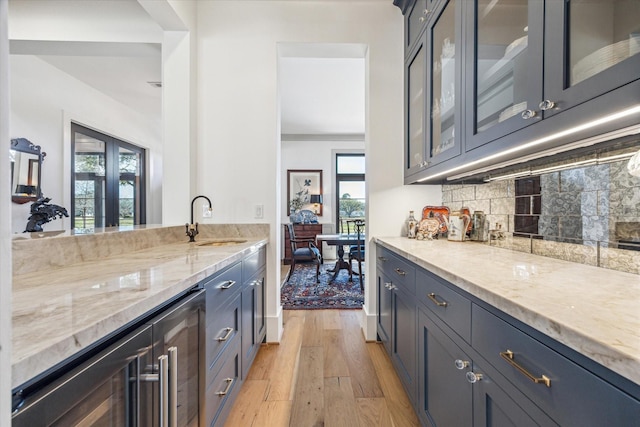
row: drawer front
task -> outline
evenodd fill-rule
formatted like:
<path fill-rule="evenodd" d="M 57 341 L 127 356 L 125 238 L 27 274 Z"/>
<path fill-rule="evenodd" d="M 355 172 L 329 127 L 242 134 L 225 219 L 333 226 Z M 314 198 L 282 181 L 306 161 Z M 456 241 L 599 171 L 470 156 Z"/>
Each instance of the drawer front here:
<path fill-rule="evenodd" d="M 443 280 L 424 270 L 418 269 L 416 275 L 416 298 L 434 313 L 467 342 L 471 343 L 471 302 L 465 297 L 459 294 L 446 285 Z"/>
<path fill-rule="evenodd" d="M 244 283 L 250 278 L 266 264 L 266 251 L 263 247 L 261 249 L 247 256 L 242 262 L 242 276 Z"/>
<path fill-rule="evenodd" d="M 217 309 L 214 313 L 207 311 L 207 316 L 212 318 L 206 324 L 206 361 L 207 371 L 211 371 L 216 361 L 224 350 L 232 345 L 235 341 L 239 341 L 241 321 L 241 296 L 239 293 L 235 298 Z"/>
<path fill-rule="evenodd" d="M 217 274 L 212 278 L 205 282 L 204 287 L 206 291 L 206 300 L 207 318 L 210 319 L 210 316 L 214 315 L 218 306 L 239 293 L 242 285 L 242 262 L 238 263 Z"/>
<path fill-rule="evenodd" d="M 219 368 L 215 373 L 207 388 L 205 405 L 206 423 L 207 426 L 222 426 L 237 395 L 240 389 L 240 371 L 241 367 L 240 354 L 240 342 L 237 340 L 237 344 L 230 348 L 224 353 L 224 357 L 217 366 Z"/>
<path fill-rule="evenodd" d="M 635 425 L 640 418 L 640 402 L 508 323 L 474 304 L 472 308 L 473 327 L 472 334 L 472 345 L 494 367 L 560 425 L 565 426 Z M 549 387 L 545 383 L 545 378 L 549 380 Z M 511 351 L 512 359 L 506 351 Z"/>
<path fill-rule="evenodd" d="M 415 266 L 400 258 L 399 256 L 388 250 L 379 246 L 378 248 L 377 263 L 395 286 L 411 294 L 415 294 L 415 278 L 416 270 Z"/>

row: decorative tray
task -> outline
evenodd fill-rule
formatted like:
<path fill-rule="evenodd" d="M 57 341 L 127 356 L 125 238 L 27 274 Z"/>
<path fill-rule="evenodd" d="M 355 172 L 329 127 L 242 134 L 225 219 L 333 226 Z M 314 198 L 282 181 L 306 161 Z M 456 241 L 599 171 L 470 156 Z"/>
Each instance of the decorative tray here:
<path fill-rule="evenodd" d="M 427 219 L 432 217 L 438 220 L 440 224 L 439 233 L 447 233 L 448 229 L 447 225 L 449 220 L 450 211 L 448 207 L 444 206 L 425 206 L 422 211 L 422 220 Z"/>

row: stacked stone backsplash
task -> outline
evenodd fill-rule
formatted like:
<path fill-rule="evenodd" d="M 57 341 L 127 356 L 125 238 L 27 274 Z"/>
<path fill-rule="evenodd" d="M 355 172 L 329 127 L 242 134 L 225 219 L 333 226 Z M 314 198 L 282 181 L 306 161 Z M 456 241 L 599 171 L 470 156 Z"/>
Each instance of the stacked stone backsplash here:
<path fill-rule="evenodd" d="M 513 236 L 515 208 L 515 180 L 494 181 L 486 184 L 466 185 L 443 185 L 442 195 L 443 203 L 453 211 L 467 206 L 472 213 L 477 210 L 484 211 L 492 229 L 501 228 L 505 237 L 501 240 L 491 240 L 488 244 L 601 267 L 640 274 L 640 177 L 633 177 L 626 171 L 626 161 L 590 166 L 545 174 L 540 179 L 542 207 L 539 223 L 539 232 L 543 239 L 533 239 Z"/>

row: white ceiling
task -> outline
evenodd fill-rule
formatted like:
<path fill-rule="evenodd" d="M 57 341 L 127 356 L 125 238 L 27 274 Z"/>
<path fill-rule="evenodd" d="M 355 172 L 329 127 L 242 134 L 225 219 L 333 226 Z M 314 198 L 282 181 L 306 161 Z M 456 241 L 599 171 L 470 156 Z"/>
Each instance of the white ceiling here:
<path fill-rule="evenodd" d="M 281 98 L 281 134 L 298 135 L 364 135 L 365 93 L 365 65 L 363 57 L 353 58 L 353 45 L 296 45 L 294 55 L 279 58 L 279 87 Z M 161 82 L 161 45 L 157 43 L 144 43 L 31 40 L 26 36 L 21 40 L 11 40 L 11 54 L 28 54 L 35 55 L 55 67 L 124 104 L 144 114 L 161 117 L 162 89 L 151 86 L 148 82 Z M 136 28 L 148 28 L 149 33 L 157 31 L 158 26 L 138 2 L 129 0 L 126 8 L 117 7 L 119 2 L 100 2 L 102 8 L 113 5 L 109 13 L 101 9 L 101 16 L 109 15 L 112 20 L 121 9 L 128 15 L 118 19 L 127 21 L 128 25 L 133 26 L 132 18 L 140 25 Z M 29 15 L 40 13 L 39 8 L 24 10 L 17 8 L 25 3 L 17 2 L 12 10 L 14 22 L 28 22 Z M 83 25 L 87 26 L 93 18 L 91 8 L 81 8 L 87 11 Z M 81 20 L 79 8 L 74 7 L 73 21 Z M 48 6 L 58 2 L 36 2 L 43 6 Z"/>

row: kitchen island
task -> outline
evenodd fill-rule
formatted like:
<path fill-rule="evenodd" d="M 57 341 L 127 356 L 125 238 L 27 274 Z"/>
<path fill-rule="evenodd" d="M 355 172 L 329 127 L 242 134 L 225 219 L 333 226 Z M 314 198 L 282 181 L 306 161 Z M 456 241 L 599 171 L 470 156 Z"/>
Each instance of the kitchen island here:
<path fill-rule="evenodd" d="M 188 243 L 184 235 L 184 227 L 175 227 L 104 234 L 112 239 L 108 244 L 100 245 L 101 235 L 52 237 L 31 242 L 20 239 L 14 240 L 14 271 L 13 284 L 13 328 L 12 387 L 17 387 L 57 365 L 154 309 L 182 294 L 204 279 L 234 263 L 268 243 L 268 226 L 212 228 L 208 235 L 205 227 L 194 243 Z M 31 245 L 40 256 L 39 262 L 47 267 L 25 272 L 25 253 Z M 220 246 L 200 246 L 199 244 L 221 237 L 233 237 L 238 242 Z M 53 252 L 49 255 L 41 253 L 46 248 Z M 68 255 L 75 252 L 76 262 Z M 53 249 L 66 253 L 56 254 Z"/>

